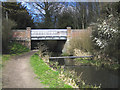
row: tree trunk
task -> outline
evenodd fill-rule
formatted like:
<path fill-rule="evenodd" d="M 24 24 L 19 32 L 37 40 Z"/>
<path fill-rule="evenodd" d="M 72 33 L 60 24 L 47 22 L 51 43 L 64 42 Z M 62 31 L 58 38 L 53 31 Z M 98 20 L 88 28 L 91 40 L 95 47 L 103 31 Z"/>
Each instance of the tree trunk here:
<path fill-rule="evenodd" d="M 82 20 L 82 29 L 86 28 L 85 27 L 84 22 L 85 24 L 84 19 L 84 7 L 83 9 Z"/>

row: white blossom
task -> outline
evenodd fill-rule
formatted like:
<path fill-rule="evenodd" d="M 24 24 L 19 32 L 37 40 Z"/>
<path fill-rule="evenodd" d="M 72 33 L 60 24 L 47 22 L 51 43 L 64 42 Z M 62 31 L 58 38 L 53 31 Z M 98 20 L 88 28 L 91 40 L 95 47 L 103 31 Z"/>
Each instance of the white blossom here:
<path fill-rule="evenodd" d="M 107 47 L 110 41 L 115 35 L 117 32 L 118 34 L 118 27 L 117 27 L 113 24 L 117 24 L 118 22 L 118 20 L 110 20 L 113 18 L 110 18 L 114 16 L 112 14 L 110 15 L 109 16 L 108 20 L 103 20 L 102 24 L 101 21 L 100 23 L 96 23 L 96 24 L 98 28 L 97 27 L 98 32 L 96 33 L 98 33 L 98 37 L 94 37 L 93 41 L 95 41 L 95 43 L 98 47 L 102 49 L 103 48 Z M 97 20 L 99 21 L 101 20 Z"/>
<path fill-rule="evenodd" d="M 111 14 L 108 16 L 109 18 L 113 17 L 113 14 Z"/>
<path fill-rule="evenodd" d="M 105 20 L 103 21 L 103 25 L 106 25 L 107 24 Z"/>

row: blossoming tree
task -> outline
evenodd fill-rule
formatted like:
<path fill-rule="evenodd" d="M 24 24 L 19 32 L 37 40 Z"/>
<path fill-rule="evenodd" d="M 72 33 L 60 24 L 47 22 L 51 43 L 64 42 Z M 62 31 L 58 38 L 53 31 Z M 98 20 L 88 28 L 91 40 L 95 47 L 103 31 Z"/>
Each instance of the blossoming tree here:
<path fill-rule="evenodd" d="M 95 49 L 100 53 L 98 54 L 102 54 L 104 57 L 108 57 L 118 61 L 118 60 L 120 56 L 120 32 L 119 27 L 118 23 L 119 25 L 119 20 L 120 20 L 117 16 L 116 18 L 113 14 L 111 14 L 105 19 L 98 19 L 96 24 L 95 22 L 94 25 L 92 35 L 93 40 L 95 47 Z"/>

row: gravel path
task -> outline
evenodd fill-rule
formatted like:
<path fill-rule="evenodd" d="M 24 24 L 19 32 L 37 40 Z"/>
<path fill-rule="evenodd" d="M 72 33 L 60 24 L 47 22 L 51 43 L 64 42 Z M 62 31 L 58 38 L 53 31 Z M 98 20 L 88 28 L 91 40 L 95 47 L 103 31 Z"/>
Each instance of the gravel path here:
<path fill-rule="evenodd" d="M 34 51 L 30 51 L 32 52 L 25 53 L 25 54 L 14 57 L 6 63 L 4 67 L 3 66 L 2 79 L 3 84 L 2 87 L 5 88 L 44 88 L 45 86 L 44 84 L 43 86 L 37 78 L 35 78 L 36 76 L 34 73 L 34 72 L 30 64 L 30 56 L 34 54 L 36 52 Z"/>

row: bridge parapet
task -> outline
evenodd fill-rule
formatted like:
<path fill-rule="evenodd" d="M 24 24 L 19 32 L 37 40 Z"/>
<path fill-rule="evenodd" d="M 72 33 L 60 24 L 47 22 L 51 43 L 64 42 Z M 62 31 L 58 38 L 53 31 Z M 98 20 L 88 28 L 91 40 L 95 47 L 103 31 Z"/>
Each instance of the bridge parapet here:
<path fill-rule="evenodd" d="M 12 39 L 12 41 L 18 42 L 26 46 L 30 49 L 31 49 L 31 35 L 30 31 L 31 33 L 31 28 L 29 27 L 25 28 L 27 29 L 19 30 L 12 30 L 12 36 L 13 34 Z"/>
<path fill-rule="evenodd" d="M 67 38 L 67 29 L 32 29 L 31 32 L 31 40 L 66 40 Z"/>
<path fill-rule="evenodd" d="M 31 28 L 29 27 L 25 28 L 27 29 L 19 30 L 12 30 L 13 34 L 12 32 L 13 36 L 13 38 L 11 39 L 16 40 L 28 40 L 29 41 L 31 37 L 30 35 L 31 35 L 30 31 L 31 33 Z"/>

